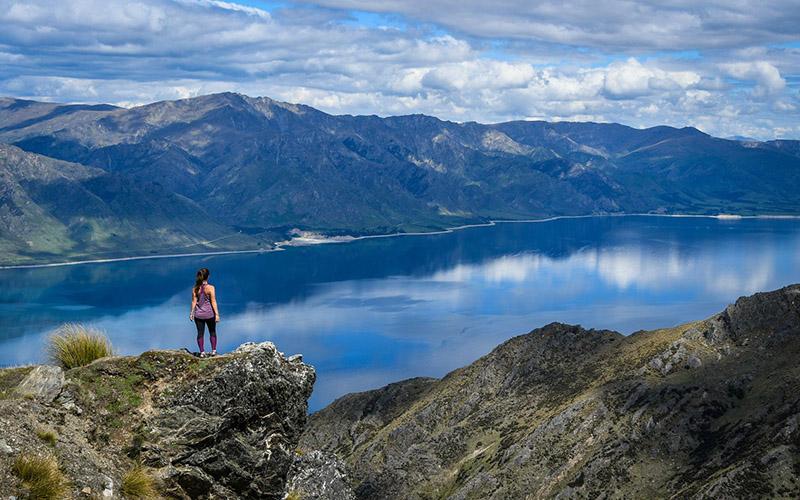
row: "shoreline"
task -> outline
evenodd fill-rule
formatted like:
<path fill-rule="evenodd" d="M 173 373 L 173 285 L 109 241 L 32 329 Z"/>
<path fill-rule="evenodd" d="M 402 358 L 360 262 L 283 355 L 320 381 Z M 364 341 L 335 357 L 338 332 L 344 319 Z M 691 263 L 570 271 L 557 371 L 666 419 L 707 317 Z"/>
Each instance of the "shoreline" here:
<path fill-rule="evenodd" d="M 93 259 L 37 264 L 25 264 L 0 266 L 0 271 L 60 267 L 93 264 L 101 264 L 142 260 L 174 258 L 201 257 L 244 254 L 258 254 L 283 251 L 287 248 L 319 245 L 324 244 L 338 244 L 369 239 L 388 238 L 408 236 L 422 236 L 448 234 L 465 229 L 483 227 L 490 227 L 500 224 L 527 223 L 541 223 L 572 219 L 608 217 L 637 217 L 702 218 L 715 219 L 723 221 L 732 221 L 746 219 L 784 219 L 789 220 L 800 219 L 800 215 L 748 215 L 726 214 L 707 215 L 695 214 L 670 214 L 633 213 L 629 214 L 597 214 L 553 216 L 539 219 L 501 219 L 480 223 L 456 226 L 434 231 L 423 231 L 354 236 L 311 239 L 293 244 L 294 239 L 277 242 L 274 248 L 266 249 L 236 250 L 227 250 L 204 252 L 192 252 Z"/>

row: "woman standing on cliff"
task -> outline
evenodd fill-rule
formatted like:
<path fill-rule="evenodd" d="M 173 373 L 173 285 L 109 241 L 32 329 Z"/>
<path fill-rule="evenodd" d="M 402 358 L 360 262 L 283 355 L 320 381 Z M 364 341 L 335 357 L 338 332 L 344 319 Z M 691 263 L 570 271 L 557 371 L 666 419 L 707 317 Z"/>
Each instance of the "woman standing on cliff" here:
<path fill-rule="evenodd" d="M 194 321 L 197 331 L 197 342 L 199 349 L 200 357 L 205 357 L 204 346 L 204 335 L 205 327 L 208 326 L 212 350 L 210 355 L 215 357 L 217 340 L 216 331 L 216 325 L 220 320 L 219 312 L 216 299 L 215 287 L 209 284 L 208 280 L 210 272 L 207 268 L 200 268 L 196 274 L 196 281 L 192 293 L 192 299 L 190 315 L 190 321 Z"/>

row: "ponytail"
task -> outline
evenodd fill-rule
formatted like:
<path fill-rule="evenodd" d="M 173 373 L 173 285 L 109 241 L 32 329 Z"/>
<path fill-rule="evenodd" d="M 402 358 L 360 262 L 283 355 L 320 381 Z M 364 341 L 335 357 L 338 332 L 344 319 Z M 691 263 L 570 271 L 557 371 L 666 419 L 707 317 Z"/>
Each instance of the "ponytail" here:
<path fill-rule="evenodd" d="M 197 271 L 196 276 L 196 280 L 195 285 L 193 291 L 194 295 L 198 295 L 201 287 L 204 282 L 207 281 L 210 273 L 207 268 L 202 268 Z"/>

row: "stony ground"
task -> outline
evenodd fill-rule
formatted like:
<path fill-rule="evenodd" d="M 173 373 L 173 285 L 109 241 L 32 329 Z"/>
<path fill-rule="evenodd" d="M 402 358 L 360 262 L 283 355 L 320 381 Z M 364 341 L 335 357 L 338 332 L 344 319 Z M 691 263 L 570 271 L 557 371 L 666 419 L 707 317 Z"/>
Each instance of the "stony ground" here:
<path fill-rule="evenodd" d="M 797 498 L 800 494 L 800 321 L 800 286 L 794 286 L 741 299 L 713 318 L 668 329 L 636 333 L 630 336 L 555 323 L 512 339 L 478 361 L 439 380 L 414 379 L 369 392 L 346 396 L 311 417 L 300 448 L 337 454 L 345 463 L 357 498 L 407 498 L 498 499 L 521 498 Z"/>
<path fill-rule="evenodd" d="M 315 378 L 314 370 L 296 357 L 286 358 L 270 343 L 244 345 L 231 354 L 203 360 L 186 353 L 173 351 L 151 351 L 136 357 L 108 357 L 65 372 L 58 368 L 44 366 L 0 370 L 0 478 L 0 498 L 24 497 L 26 493 L 10 469 L 20 453 L 54 454 L 70 482 L 70 495 L 75 498 L 122 498 L 120 486 L 123 475 L 140 462 L 156 480 L 160 495 L 177 498 L 283 498 L 287 477 L 306 418 L 307 404 Z"/>

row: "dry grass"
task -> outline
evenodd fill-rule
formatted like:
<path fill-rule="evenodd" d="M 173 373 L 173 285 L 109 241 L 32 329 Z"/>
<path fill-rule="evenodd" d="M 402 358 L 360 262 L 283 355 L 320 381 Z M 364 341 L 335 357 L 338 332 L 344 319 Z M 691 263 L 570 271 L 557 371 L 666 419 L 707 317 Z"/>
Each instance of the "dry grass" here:
<path fill-rule="evenodd" d="M 13 472 L 22 482 L 23 487 L 29 489 L 29 497 L 33 499 L 50 500 L 64 498 L 67 492 L 68 482 L 59 468 L 58 462 L 55 456 L 49 455 L 21 454 L 15 461 L 13 465 Z"/>
<path fill-rule="evenodd" d="M 155 481 L 146 468 L 140 464 L 136 464 L 133 468 L 126 473 L 122 478 L 121 491 L 124 497 L 135 499 L 149 499 L 158 498 L 158 494 L 155 485 Z"/>
<path fill-rule="evenodd" d="M 47 443 L 51 446 L 55 446 L 58 438 L 58 434 L 52 429 L 44 427 L 39 427 L 41 428 L 37 428 L 35 432 L 38 438 Z"/>
<path fill-rule="evenodd" d="M 49 348 L 51 359 L 57 363 L 65 369 L 69 369 L 86 365 L 97 359 L 113 355 L 112 346 L 102 331 L 91 327 L 73 323 L 61 325 L 51 336 Z"/>
<path fill-rule="evenodd" d="M 289 492 L 285 498 L 284 500 L 302 500 L 302 496 L 301 495 L 297 490 L 292 490 L 294 491 Z"/>

